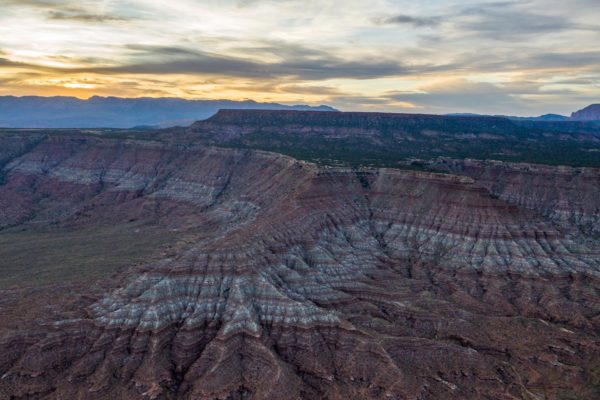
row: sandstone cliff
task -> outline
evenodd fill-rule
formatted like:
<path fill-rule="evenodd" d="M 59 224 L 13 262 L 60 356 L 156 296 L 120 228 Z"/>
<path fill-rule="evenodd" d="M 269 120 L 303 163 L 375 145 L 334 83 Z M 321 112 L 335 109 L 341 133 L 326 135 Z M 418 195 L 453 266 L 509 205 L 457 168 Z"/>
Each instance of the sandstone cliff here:
<path fill-rule="evenodd" d="M 589 121 L 596 121 L 600 120 L 600 104 L 594 104 L 576 112 L 572 113 L 571 118 L 572 120 Z"/>

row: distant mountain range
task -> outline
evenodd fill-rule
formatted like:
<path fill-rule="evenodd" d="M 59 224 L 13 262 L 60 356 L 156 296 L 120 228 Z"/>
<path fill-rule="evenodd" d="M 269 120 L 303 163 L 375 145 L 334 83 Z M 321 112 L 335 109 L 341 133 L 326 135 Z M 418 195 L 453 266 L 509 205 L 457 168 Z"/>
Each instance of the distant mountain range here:
<path fill-rule="evenodd" d="M 86 100 L 73 97 L 0 96 L 0 128 L 163 128 L 177 126 L 189 126 L 195 121 L 207 119 L 221 109 L 291 110 L 304 111 L 338 111 L 330 106 L 286 105 L 275 103 L 261 103 L 250 100 L 244 101 L 218 100 L 189 100 L 178 98 L 127 98 L 94 96 Z M 572 121 L 581 122 L 600 121 L 600 104 L 595 104 L 573 113 L 570 117 L 554 114 L 548 114 L 536 117 L 522 117 L 502 115 L 493 115 L 493 117 L 500 117 L 527 123 L 531 121 L 550 123 Z M 475 117 L 484 117 L 489 115 L 466 113 L 455 113 L 448 116 Z"/>
<path fill-rule="evenodd" d="M 555 114 L 547 114 L 536 117 L 522 117 L 502 115 L 492 115 L 495 117 L 500 117 L 507 118 L 512 120 L 529 121 L 554 122 L 561 121 L 600 121 L 600 104 L 593 104 L 581 110 L 572 113 L 571 117 Z M 447 115 L 453 116 L 474 117 L 480 117 L 485 115 L 468 113 L 455 113 Z"/>
<path fill-rule="evenodd" d="M 568 121 L 571 119 L 566 116 L 555 114 L 546 114 L 541 116 L 533 117 L 523 117 L 503 115 L 489 115 L 469 113 L 453 113 L 451 114 L 446 114 L 449 116 L 472 117 L 486 117 L 484 116 L 505 118 L 513 120 L 530 121 L 549 121 L 553 122 L 560 121 Z"/>
<path fill-rule="evenodd" d="M 118 128 L 187 126 L 198 120 L 209 118 L 220 109 L 243 109 L 338 111 L 331 107 L 322 105 L 317 107 L 302 105 L 291 106 L 274 103 L 260 103 L 253 101 L 208 100 L 190 100 L 175 98 L 126 98 L 94 96 L 86 100 L 70 97 L 48 97 L 28 96 L 24 97 L 0 96 L 0 127 L 15 128 Z"/>

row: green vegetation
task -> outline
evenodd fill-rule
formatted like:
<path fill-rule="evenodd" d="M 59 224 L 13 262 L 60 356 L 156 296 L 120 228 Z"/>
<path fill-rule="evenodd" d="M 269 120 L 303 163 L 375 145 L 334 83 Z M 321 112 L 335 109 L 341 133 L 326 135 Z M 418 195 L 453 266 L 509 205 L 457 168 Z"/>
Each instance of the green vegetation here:
<path fill-rule="evenodd" d="M 367 137 L 326 138 L 315 135 L 305 135 L 293 133 L 278 134 L 264 131 L 258 131 L 218 145 L 227 147 L 261 149 L 289 155 L 295 158 L 328 165 L 339 165 L 426 169 L 426 165 L 409 161 L 414 159 L 429 160 L 445 157 L 460 159 L 469 158 L 485 160 L 489 159 L 514 162 L 526 162 L 540 164 L 600 167 L 600 143 L 595 141 L 564 140 L 538 135 L 510 135 L 487 137 L 468 137 L 461 135 L 438 134 L 434 135 L 418 134 L 410 134 L 404 138 L 384 133 L 375 139 Z"/>
<path fill-rule="evenodd" d="M 301 113 L 238 111 L 222 111 L 208 121 L 194 124 L 191 129 L 196 135 L 197 141 L 219 146 L 258 149 L 282 153 L 301 159 L 329 165 L 338 165 L 407 168 L 414 169 L 427 168 L 428 161 L 443 157 L 462 159 L 466 158 L 559 165 L 600 167 L 600 124 L 592 124 L 524 121 L 517 123 L 505 118 L 483 117 L 460 117 L 400 114 L 356 113 Z"/>
<path fill-rule="evenodd" d="M 119 140 L 161 141 L 171 143 L 203 143 L 225 147 L 255 149 L 276 152 L 324 165 L 385 167 L 418 170 L 430 170 L 426 161 L 444 157 L 459 159 L 467 158 L 581 167 L 600 167 L 600 124 L 588 123 L 520 121 L 516 123 L 500 118 L 458 118 L 425 116 L 389 117 L 382 115 L 367 116 L 352 114 L 325 113 L 309 114 L 269 114 L 267 119 L 260 114 L 239 112 L 226 115 L 226 123 L 238 124 L 241 131 L 250 128 L 251 132 L 237 138 L 222 141 L 219 137 L 218 119 L 210 128 L 205 130 L 202 123 L 195 125 L 192 133 L 184 128 L 174 128 L 162 130 L 125 129 L 102 129 L 0 130 L 0 134 L 52 135 L 101 138 Z M 336 132 L 335 138 L 321 132 Z M 343 135 L 344 130 L 354 130 L 352 134 Z"/>

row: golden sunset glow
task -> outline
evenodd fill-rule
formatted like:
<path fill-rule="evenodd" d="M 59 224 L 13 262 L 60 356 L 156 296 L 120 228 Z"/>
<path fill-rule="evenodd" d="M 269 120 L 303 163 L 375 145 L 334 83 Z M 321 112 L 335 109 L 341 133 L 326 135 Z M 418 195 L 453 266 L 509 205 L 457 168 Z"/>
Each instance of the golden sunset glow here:
<path fill-rule="evenodd" d="M 600 99 L 600 3 L 595 0 L 575 0 L 561 3 L 539 0 L 513 2 L 435 0 L 424 2 L 382 0 L 368 1 L 225 0 L 217 1 L 181 0 L 164 1 L 152 0 L 0 0 L 0 95 L 21 95 L 65 96 L 178 97 L 194 99 L 248 99 L 288 103 L 328 104 L 343 110 L 500 113 L 530 115 L 549 112 L 566 113 Z"/>

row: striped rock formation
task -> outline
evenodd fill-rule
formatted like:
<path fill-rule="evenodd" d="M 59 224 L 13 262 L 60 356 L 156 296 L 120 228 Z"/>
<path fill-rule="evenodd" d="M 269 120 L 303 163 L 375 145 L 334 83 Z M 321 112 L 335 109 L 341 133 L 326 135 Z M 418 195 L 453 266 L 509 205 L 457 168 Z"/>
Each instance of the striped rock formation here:
<path fill-rule="evenodd" d="M 554 222 L 560 224 L 564 227 L 577 226 L 584 234 L 598 237 L 600 233 L 600 208 L 597 203 L 600 195 L 600 171 L 595 168 L 575 168 L 563 166 L 552 166 L 492 161 L 462 160 L 443 160 L 434 162 L 436 167 L 454 173 L 471 177 L 476 180 L 477 184 L 485 188 L 495 195 L 509 203 L 538 212 Z"/>
<path fill-rule="evenodd" d="M 488 186 L 481 174 L 464 173 L 472 177 L 383 169 L 358 170 L 321 167 L 272 153 L 205 147 L 63 136 L 42 138 L 8 157 L 2 171 L 0 226 L 43 224 L 90 226 L 115 223 L 134 217 L 188 232 L 187 241 L 158 260 L 130 268 L 103 283 L 101 290 L 78 287 L 70 304 L 49 300 L 50 313 L 27 326 L 0 331 L 0 392 L 11 398 L 244 399 L 449 399 L 592 398 L 598 394 L 600 307 L 600 250 L 580 231 L 552 223 L 553 214 Z"/>

